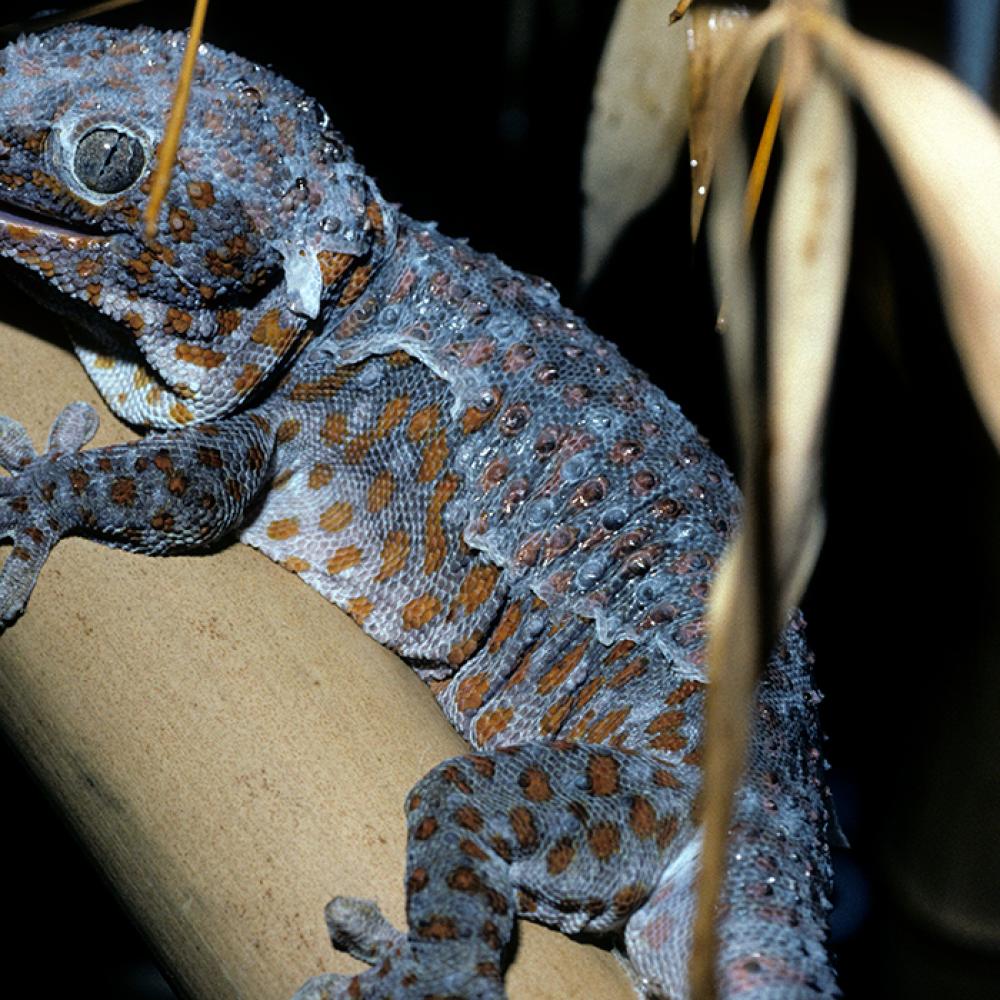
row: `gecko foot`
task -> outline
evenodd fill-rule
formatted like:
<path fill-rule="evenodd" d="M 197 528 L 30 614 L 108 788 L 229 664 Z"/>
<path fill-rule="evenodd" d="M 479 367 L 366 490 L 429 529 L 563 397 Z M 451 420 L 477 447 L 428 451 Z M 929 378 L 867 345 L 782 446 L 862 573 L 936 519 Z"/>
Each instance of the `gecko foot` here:
<path fill-rule="evenodd" d="M 369 965 L 374 965 L 382 961 L 404 935 L 393 926 L 382 914 L 377 904 L 372 900 L 347 897 L 335 897 L 326 906 L 325 917 L 330 939 L 334 947 Z"/>
<path fill-rule="evenodd" d="M 97 414 L 89 404 L 78 402 L 67 405 L 55 419 L 50 432 L 46 454 L 37 455 L 24 427 L 12 418 L 0 416 L 0 466 L 11 474 L 0 480 L 0 540 L 9 541 L 12 546 L 0 573 L 0 630 L 9 625 L 23 612 L 41 569 L 53 546 L 72 525 L 62 511 L 57 509 L 56 489 L 51 472 L 52 459 L 79 451 L 94 435 L 98 422 Z"/>

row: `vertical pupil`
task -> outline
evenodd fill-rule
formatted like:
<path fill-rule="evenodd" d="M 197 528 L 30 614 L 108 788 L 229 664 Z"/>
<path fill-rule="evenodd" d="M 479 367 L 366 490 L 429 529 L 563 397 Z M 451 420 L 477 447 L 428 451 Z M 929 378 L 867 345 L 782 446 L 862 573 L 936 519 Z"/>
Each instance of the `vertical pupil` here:
<path fill-rule="evenodd" d="M 123 191 L 132 185 L 141 174 L 144 166 L 144 154 L 141 144 L 132 135 L 110 128 L 99 128 L 87 133 L 78 144 L 74 161 L 74 170 L 79 180 L 93 191 L 103 194 L 111 194 Z"/>

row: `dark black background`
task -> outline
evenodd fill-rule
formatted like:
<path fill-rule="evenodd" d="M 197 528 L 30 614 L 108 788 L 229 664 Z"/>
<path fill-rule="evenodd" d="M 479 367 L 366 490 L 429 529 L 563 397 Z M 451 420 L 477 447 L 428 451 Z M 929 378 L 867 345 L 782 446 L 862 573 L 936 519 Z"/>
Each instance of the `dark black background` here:
<path fill-rule="evenodd" d="M 872 132 L 859 115 L 859 184 L 852 274 L 827 447 L 828 538 L 805 604 L 817 657 L 833 789 L 852 850 L 838 853 L 834 947 L 846 996 L 991 998 L 1000 995 L 1000 671 L 996 670 L 1000 465 L 969 400 L 943 321 L 931 265 L 910 211 Z M 615 340 L 675 398 L 732 464 L 734 454 L 703 247 L 687 239 L 687 187 L 684 175 L 651 211 L 633 225 L 591 290 L 578 294 L 580 158 L 596 66 L 614 7 L 614 0 L 441 0 L 432 4 L 253 4 L 213 0 L 205 39 L 275 67 L 320 98 L 390 199 L 523 270 L 549 277 L 596 330 Z M 0 746 L 6 880 L 5 976 L 60 969 L 68 992 L 133 1000 L 171 996 L 141 939 L 12 748 Z M 943 4 L 911 5 L 897 0 L 857 11 L 855 23 L 872 34 L 943 60 L 948 32 Z M 150 3 L 101 19 L 108 23 L 184 27 L 191 12 L 187 1 Z M 17 323 L 35 308 L 5 285 L 4 319 Z M 2 16 L 13 20 L 47 4 L 7 2 Z"/>

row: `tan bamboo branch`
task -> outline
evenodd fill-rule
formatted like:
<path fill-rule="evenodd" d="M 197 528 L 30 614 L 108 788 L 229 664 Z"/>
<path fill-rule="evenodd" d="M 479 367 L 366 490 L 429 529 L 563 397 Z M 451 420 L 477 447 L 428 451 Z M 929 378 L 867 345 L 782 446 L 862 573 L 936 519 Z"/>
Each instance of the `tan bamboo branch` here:
<path fill-rule="evenodd" d="M 404 850 L 403 796 L 434 763 L 463 749 L 422 684 L 400 661 L 370 640 L 314 591 L 249 548 L 237 544 L 207 557 L 148 558 L 117 552 L 84 540 L 68 539 L 56 547 L 23 619 L 0 638 L 0 720 L 61 806 L 136 919 L 154 941 L 166 966 L 189 996 L 206 1000 L 282 1000 L 321 969 L 357 970 L 357 963 L 332 951 L 325 938 L 322 906 L 336 893 L 375 896 L 395 922 L 402 923 Z M 70 353 L 43 340 L 0 326 L 0 407 L 26 424 L 38 446 L 43 444 L 51 419 L 65 401 L 98 398 Z M 522 923 L 520 950 L 507 981 L 513 998 L 624 998 L 632 995 L 612 956 Z M 106 415 L 97 444 L 128 436 Z M 40 885 L 57 910 L 62 887 Z"/>

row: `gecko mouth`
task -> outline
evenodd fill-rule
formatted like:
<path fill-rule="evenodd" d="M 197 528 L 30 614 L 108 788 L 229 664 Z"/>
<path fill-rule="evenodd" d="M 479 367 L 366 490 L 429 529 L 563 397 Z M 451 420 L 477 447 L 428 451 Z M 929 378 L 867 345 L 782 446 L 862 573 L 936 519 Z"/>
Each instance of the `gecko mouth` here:
<path fill-rule="evenodd" d="M 42 214 L 0 200 L 0 244 L 8 240 L 18 243 L 33 243 L 40 239 L 55 239 L 79 246 L 106 243 L 110 241 L 110 235 L 100 230 L 96 225 L 74 222 L 72 228 Z"/>

